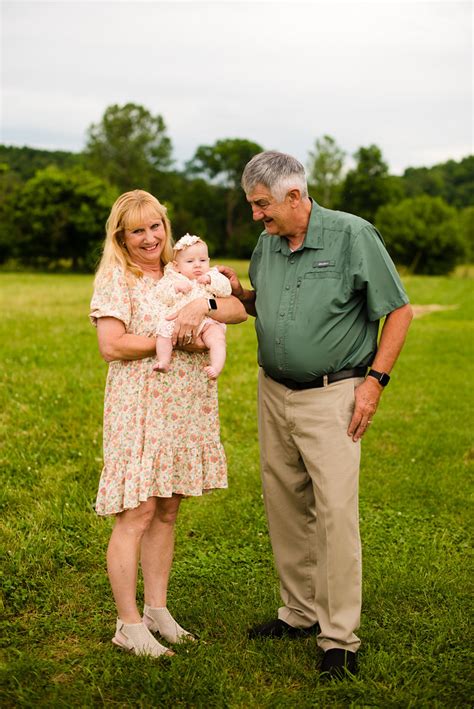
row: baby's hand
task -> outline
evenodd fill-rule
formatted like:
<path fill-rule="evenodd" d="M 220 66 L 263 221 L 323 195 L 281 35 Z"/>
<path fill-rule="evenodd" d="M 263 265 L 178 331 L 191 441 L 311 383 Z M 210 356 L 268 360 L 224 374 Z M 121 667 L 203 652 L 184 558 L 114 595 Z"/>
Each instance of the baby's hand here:
<path fill-rule="evenodd" d="M 209 274 L 202 274 L 204 275 L 199 276 L 197 280 L 198 283 L 201 284 L 205 285 L 210 283 L 211 281 Z"/>
<path fill-rule="evenodd" d="M 192 287 L 192 283 L 182 282 L 175 284 L 175 289 L 176 293 L 181 293 L 185 294 L 189 292 Z"/>

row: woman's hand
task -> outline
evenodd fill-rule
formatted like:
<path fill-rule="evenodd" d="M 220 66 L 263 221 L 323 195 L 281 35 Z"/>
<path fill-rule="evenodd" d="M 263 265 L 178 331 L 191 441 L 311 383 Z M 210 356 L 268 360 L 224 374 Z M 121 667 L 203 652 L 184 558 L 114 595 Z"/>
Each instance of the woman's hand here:
<path fill-rule="evenodd" d="M 207 351 L 208 347 L 204 343 L 199 335 L 194 341 L 187 345 L 181 347 L 177 345 L 175 349 L 192 353 L 202 353 Z"/>
<path fill-rule="evenodd" d="M 206 298 L 198 298 L 182 308 L 176 313 L 169 315 L 166 319 L 175 321 L 173 336 L 172 338 L 173 346 L 184 347 L 191 344 L 196 338 L 197 332 L 204 318 L 208 312 L 208 303 Z"/>

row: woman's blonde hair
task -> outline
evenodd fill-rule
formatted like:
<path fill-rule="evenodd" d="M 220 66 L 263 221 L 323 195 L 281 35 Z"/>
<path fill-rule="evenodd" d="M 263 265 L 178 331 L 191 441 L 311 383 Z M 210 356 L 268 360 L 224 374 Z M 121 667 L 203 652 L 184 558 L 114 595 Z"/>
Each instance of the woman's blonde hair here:
<path fill-rule="evenodd" d="M 152 194 L 139 189 L 123 193 L 115 202 L 106 223 L 106 237 L 104 243 L 102 256 L 96 274 L 96 281 L 106 271 L 115 266 L 121 266 L 126 274 L 130 273 L 139 278 L 143 276 L 143 270 L 132 261 L 124 243 L 124 229 L 132 230 L 141 225 L 149 219 L 158 218 L 163 221 L 166 237 L 160 259 L 163 266 L 170 262 L 173 258 L 173 245 L 171 227 L 166 208 Z"/>

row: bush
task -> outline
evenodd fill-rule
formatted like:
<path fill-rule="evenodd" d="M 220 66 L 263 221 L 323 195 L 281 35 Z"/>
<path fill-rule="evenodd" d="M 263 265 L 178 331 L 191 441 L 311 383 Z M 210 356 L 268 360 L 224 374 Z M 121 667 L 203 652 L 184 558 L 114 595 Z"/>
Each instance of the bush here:
<path fill-rule="evenodd" d="M 467 262 L 474 263 L 474 206 L 470 206 L 460 211 L 459 218 L 460 226 L 465 245 Z"/>
<path fill-rule="evenodd" d="M 392 256 L 396 263 L 407 266 L 412 273 L 425 274 L 448 274 L 466 255 L 467 249 L 457 210 L 449 206 L 441 197 L 423 196 L 403 200 L 397 204 L 383 205 L 377 212 L 375 222 L 382 233 Z"/>
<path fill-rule="evenodd" d="M 34 177 L 27 181 L 18 193 L 12 220 L 17 236 L 11 255 L 25 265 L 40 268 L 49 268 L 50 263 L 54 269 L 63 270 L 65 261 L 70 261 L 73 270 L 93 270 L 104 235 L 105 223 L 112 203 L 116 196 L 116 190 L 99 178 L 82 169 L 61 170 L 55 166 L 51 166 L 37 172 Z"/>

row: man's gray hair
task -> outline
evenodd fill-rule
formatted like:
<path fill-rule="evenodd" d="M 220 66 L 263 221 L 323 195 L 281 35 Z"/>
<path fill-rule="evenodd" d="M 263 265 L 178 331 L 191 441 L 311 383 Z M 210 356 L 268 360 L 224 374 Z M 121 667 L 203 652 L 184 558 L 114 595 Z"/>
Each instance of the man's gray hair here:
<path fill-rule="evenodd" d="M 241 183 L 244 192 L 248 195 L 260 184 L 268 189 L 278 202 L 282 202 L 287 194 L 291 189 L 296 188 L 300 191 L 302 197 L 308 197 L 307 181 L 304 166 L 296 159 L 290 155 L 275 151 L 264 151 L 254 156 L 247 164 L 243 172 Z"/>

